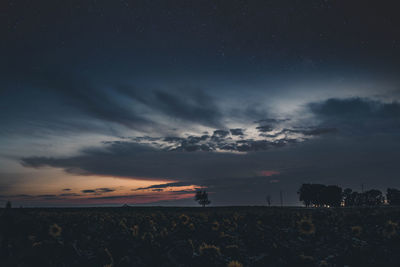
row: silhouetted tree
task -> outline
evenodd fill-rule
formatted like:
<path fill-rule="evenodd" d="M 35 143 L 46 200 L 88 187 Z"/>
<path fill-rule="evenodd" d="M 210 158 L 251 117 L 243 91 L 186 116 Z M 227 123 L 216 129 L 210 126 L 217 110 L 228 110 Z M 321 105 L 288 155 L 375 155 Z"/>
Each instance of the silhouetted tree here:
<path fill-rule="evenodd" d="M 11 209 L 11 202 L 9 201 L 7 201 L 5 209 L 6 208 L 7 209 Z"/>
<path fill-rule="evenodd" d="M 372 189 L 362 193 L 364 196 L 363 201 L 364 199 L 364 205 L 373 206 L 379 205 L 383 204 L 384 200 L 384 198 L 381 191 L 380 190 Z"/>
<path fill-rule="evenodd" d="M 322 184 L 313 184 L 311 185 L 312 189 L 312 204 L 315 206 L 320 207 L 326 204 L 324 197 L 325 199 L 324 193 L 326 186 Z"/>
<path fill-rule="evenodd" d="M 309 207 L 312 202 L 313 194 L 312 185 L 310 184 L 302 184 L 302 185 L 297 193 L 299 194 L 299 200 L 303 202 L 306 207 Z"/>
<path fill-rule="evenodd" d="M 322 200 L 322 205 L 328 205 L 332 207 L 339 207 L 341 203 L 342 199 L 342 188 L 338 186 L 334 185 L 330 185 L 323 188 L 322 195 L 323 202 Z"/>
<path fill-rule="evenodd" d="M 357 192 L 350 189 L 346 189 L 343 194 L 343 198 L 345 203 L 345 206 L 349 207 L 350 206 L 374 206 L 383 204 L 384 200 L 384 196 L 383 196 L 381 191 L 374 189 L 369 190 L 362 193 Z"/>
<path fill-rule="evenodd" d="M 325 206 L 332 206 L 336 207 L 340 206 L 342 199 L 342 188 L 338 186 L 334 185 L 327 186 L 322 184 L 303 184 L 300 188 L 298 192 L 300 201 L 302 201 L 307 207 L 311 204 L 318 207 Z"/>
<path fill-rule="evenodd" d="M 353 193 L 352 189 L 348 188 L 346 188 L 343 192 L 342 196 L 344 203 L 345 206 L 354 206 L 354 198 L 352 193 Z"/>
<path fill-rule="evenodd" d="M 386 197 L 389 204 L 390 205 L 400 205 L 400 190 L 392 188 L 388 188 L 387 191 Z"/>
<path fill-rule="evenodd" d="M 207 205 L 208 205 L 212 202 L 208 199 L 208 193 L 204 190 L 200 190 L 196 192 L 195 199 L 198 203 L 204 207 Z"/>

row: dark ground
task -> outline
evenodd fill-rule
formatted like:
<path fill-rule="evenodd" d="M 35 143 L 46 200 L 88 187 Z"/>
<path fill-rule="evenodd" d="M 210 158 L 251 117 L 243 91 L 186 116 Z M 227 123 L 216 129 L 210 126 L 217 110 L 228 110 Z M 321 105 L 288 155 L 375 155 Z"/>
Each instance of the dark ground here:
<path fill-rule="evenodd" d="M 400 219 L 400 207 L 318 209 L 314 208 L 222 207 L 203 208 L 125 207 L 121 208 L 49 208 L 27 209 L 23 208 L 0 210 L 0 222 L 1 266 L 248 266 L 400 266 L 400 238 L 398 226 Z"/>

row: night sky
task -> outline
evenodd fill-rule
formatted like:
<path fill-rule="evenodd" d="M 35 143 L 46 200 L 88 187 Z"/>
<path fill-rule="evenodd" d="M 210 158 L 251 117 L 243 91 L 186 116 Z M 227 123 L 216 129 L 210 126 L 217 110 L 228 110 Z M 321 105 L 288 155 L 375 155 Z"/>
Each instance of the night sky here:
<path fill-rule="evenodd" d="M 50 1 L 0 1 L 0 204 L 10 200 L 17 205 L 35 206 L 120 205 L 125 203 L 143 205 L 196 205 L 193 199 L 195 189 L 206 188 L 213 205 L 266 205 L 266 195 L 271 195 L 272 204 L 278 204 L 281 191 L 285 205 L 299 205 L 296 192 L 302 183 L 322 183 L 350 187 L 356 190 L 376 188 L 385 191 L 387 187 L 400 187 L 400 18 L 395 1 L 284 0 L 242 1 L 167 1 L 163 0 L 139 1 L 54 0 Z"/>

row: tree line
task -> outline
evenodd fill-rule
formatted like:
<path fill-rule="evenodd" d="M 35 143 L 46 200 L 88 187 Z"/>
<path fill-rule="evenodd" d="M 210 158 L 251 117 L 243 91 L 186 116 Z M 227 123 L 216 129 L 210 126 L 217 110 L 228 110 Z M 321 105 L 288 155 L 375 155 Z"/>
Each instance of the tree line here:
<path fill-rule="evenodd" d="M 336 185 L 310 184 L 303 184 L 298 191 L 299 199 L 307 207 L 311 206 L 318 207 L 334 207 L 345 206 L 349 207 L 354 206 L 375 206 L 385 204 L 385 197 L 381 191 L 376 189 L 368 190 L 364 192 L 358 192 L 348 188 L 344 190 L 340 187 Z M 400 190 L 393 188 L 388 188 L 386 194 L 386 203 L 390 205 L 400 205 Z"/>

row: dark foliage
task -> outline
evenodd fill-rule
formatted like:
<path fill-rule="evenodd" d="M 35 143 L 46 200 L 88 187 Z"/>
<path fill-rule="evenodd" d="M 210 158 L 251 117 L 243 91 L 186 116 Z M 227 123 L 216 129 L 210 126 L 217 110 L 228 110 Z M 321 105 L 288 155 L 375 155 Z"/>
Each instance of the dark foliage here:
<path fill-rule="evenodd" d="M 344 190 L 343 195 L 343 199 L 345 206 L 371 206 L 382 205 L 384 202 L 384 197 L 381 191 L 374 189 L 369 190 L 362 193 L 356 192 L 348 188 Z"/>
<path fill-rule="evenodd" d="M 340 206 L 342 199 L 342 190 L 340 187 L 333 185 L 328 186 L 320 184 L 303 184 L 298 192 L 300 201 L 302 201 L 308 208 L 311 204 L 318 207 L 329 206 L 336 207 Z"/>
<path fill-rule="evenodd" d="M 400 190 L 392 188 L 388 188 L 387 191 L 387 195 L 386 193 L 388 204 L 393 205 L 400 205 Z"/>
<path fill-rule="evenodd" d="M 259 207 L 227 207 L 203 209 L 189 208 L 139 208 L 126 207 L 122 208 L 48 209 L 13 209 L 7 213 L 0 209 L 0 238 L 1 242 L 0 257 L 1 266 L 114 266 L 118 267 L 133 266 L 251 266 L 397 266 L 400 261 L 400 234 L 398 226 L 400 219 L 400 210 L 396 207 L 362 207 L 342 209 L 316 209 Z"/>
<path fill-rule="evenodd" d="M 204 190 L 201 190 L 197 191 L 195 195 L 195 199 L 198 203 L 204 207 L 207 205 L 208 205 L 212 202 L 208 199 L 208 193 Z"/>
<path fill-rule="evenodd" d="M 381 191 L 373 189 L 360 193 L 348 188 L 346 188 L 343 192 L 341 187 L 334 185 L 330 185 L 328 186 L 320 184 L 303 184 L 298 191 L 299 196 L 299 200 L 303 202 L 306 207 L 312 205 L 315 207 L 339 207 L 343 203 L 346 207 L 357 206 L 375 206 L 384 204 L 385 199 Z M 388 189 L 388 193 L 387 196 L 389 205 L 398 205 L 400 202 L 400 191 L 396 189 Z"/>

